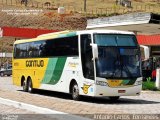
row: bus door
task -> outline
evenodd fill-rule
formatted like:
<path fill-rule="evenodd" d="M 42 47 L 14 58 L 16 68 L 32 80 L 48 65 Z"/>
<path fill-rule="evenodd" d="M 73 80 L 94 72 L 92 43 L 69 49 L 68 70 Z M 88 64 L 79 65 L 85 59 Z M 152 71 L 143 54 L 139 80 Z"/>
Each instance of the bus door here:
<path fill-rule="evenodd" d="M 83 85 L 87 85 L 91 86 L 94 82 L 94 63 L 92 59 L 93 57 L 92 52 L 92 48 L 90 44 L 91 44 L 91 34 L 82 34 L 80 37 L 81 41 L 80 39 L 81 43 L 80 42 L 81 50 L 81 57 L 82 71 L 83 77 L 82 75 L 83 79 L 82 77 L 83 81 Z"/>

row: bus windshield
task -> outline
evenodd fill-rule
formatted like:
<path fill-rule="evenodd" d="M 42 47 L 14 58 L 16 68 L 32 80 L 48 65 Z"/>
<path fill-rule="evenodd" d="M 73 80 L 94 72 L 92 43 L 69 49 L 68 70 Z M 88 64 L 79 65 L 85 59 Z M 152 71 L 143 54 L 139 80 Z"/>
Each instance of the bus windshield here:
<path fill-rule="evenodd" d="M 97 77 L 110 78 L 116 79 L 117 78 L 136 78 L 141 76 L 140 63 L 140 51 L 137 45 L 135 36 L 131 35 L 115 35 L 99 34 L 95 34 L 94 36 L 94 40 L 95 42 L 98 46 L 98 58 L 96 61 L 96 68 L 97 74 L 96 72 Z"/>

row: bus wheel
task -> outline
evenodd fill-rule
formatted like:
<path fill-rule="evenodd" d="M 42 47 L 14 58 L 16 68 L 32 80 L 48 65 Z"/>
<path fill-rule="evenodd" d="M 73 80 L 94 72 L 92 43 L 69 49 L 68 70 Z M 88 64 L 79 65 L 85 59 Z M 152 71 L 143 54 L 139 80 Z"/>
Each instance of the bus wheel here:
<path fill-rule="evenodd" d="M 34 89 L 33 88 L 31 77 L 28 81 L 28 92 L 33 93 Z"/>
<path fill-rule="evenodd" d="M 28 92 L 28 86 L 26 82 L 26 80 L 24 80 L 23 83 L 23 90 L 24 92 Z"/>
<path fill-rule="evenodd" d="M 77 83 L 74 83 L 72 86 L 72 96 L 73 100 L 77 100 L 78 101 L 80 99 L 79 90 Z"/>
<path fill-rule="evenodd" d="M 113 97 L 109 97 L 110 101 L 116 101 L 121 97 L 119 96 L 111 96 Z"/>

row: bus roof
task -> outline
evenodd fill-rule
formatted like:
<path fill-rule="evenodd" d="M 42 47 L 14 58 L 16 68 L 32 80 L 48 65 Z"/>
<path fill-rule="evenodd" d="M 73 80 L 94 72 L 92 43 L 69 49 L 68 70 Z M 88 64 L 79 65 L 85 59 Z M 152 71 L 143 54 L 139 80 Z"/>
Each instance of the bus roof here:
<path fill-rule="evenodd" d="M 67 31 L 69 30 L 65 31 L 51 33 L 40 35 L 38 37 L 30 39 L 24 39 L 15 41 L 14 45 L 15 44 L 24 43 L 28 42 L 32 42 L 41 40 L 45 40 L 54 38 L 58 38 L 65 37 L 74 36 L 78 34 L 87 34 L 100 33 L 104 33 L 119 34 L 125 34 L 134 35 L 134 33 L 132 32 L 121 31 L 113 30 L 90 30 L 74 31 Z"/>
<path fill-rule="evenodd" d="M 15 44 L 24 43 L 28 42 L 32 42 L 41 40 L 45 40 L 55 38 L 67 37 L 76 35 L 76 32 L 74 31 L 60 31 L 62 32 L 57 32 L 51 33 L 40 35 L 35 38 L 27 39 L 23 39 L 15 41 L 14 45 Z"/>
<path fill-rule="evenodd" d="M 113 30 L 101 29 L 99 30 L 89 30 L 77 31 L 78 34 L 81 34 L 84 33 L 82 34 L 87 33 L 93 34 L 94 33 L 104 33 L 117 34 L 127 34 L 134 35 L 134 33 L 132 32 L 125 31 Z"/>

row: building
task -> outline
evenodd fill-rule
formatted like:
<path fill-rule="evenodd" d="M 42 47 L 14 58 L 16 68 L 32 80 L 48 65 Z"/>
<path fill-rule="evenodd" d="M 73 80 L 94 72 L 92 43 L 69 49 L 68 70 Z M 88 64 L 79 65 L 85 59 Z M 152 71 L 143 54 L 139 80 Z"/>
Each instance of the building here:
<path fill-rule="evenodd" d="M 117 30 L 130 31 L 134 32 L 137 36 L 138 43 L 141 45 L 145 45 L 146 47 L 144 48 L 150 48 L 146 51 L 143 52 L 149 52 L 147 53 L 140 52 L 142 53 L 143 65 L 142 63 L 143 74 L 144 78 L 151 77 L 152 71 L 156 71 L 154 70 L 158 67 L 160 67 L 160 15 L 158 14 L 149 13 L 145 13 L 139 12 L 141 13 L 134 13 L 116 16 L 108 17 L 101 18 L 91 19 L 87 21 L 87 29 L 104 29 Z M 148 56 L 148 58 L 146 60 L 143 56 L 143 54 Z M 147 65 L 149 66 L 144 66 Z"/>

